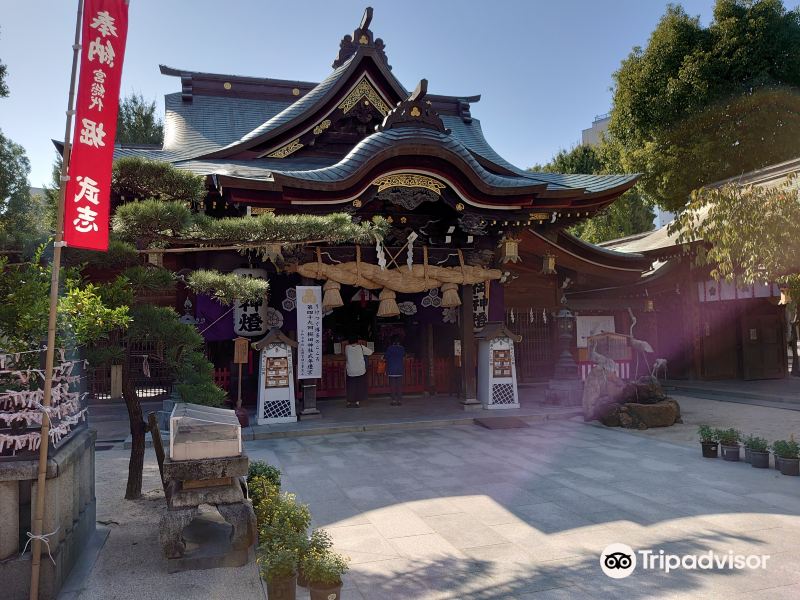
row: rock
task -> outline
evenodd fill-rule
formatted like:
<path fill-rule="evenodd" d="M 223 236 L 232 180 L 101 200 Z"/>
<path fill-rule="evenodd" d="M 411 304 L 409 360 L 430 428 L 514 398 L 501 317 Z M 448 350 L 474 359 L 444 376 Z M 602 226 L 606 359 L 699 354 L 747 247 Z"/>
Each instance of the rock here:
<path fill-rule="evenodd" d="M 625 404 L 620 407 L 620 426 L 630 428 L 646 429 L 652 427 L 668 427 L 680 421 L 680 408 L 678 403 L 672 399 L 669 399 L 651 404 L 635 403 L 629 403 Z"/>
<path fill-rule="evenodd" d="M 589 421 L 603 418 L 613 410 L 619 402 L 619 398 L 625 385 L 615 373 L 608 373 L 598 367 L 594 367 L 588 375 L 584 383 L 582 401 L 584 420 Z"/>

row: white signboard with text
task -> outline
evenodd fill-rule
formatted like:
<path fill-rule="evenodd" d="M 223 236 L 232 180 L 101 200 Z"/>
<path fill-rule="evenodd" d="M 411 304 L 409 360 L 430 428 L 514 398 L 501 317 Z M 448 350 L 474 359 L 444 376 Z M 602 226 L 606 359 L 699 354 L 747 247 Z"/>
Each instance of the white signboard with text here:
<path fill-rule="evenodd" d="M 321 377 L 322 363 L 322 308 L 321 304 L 322 292 L 320 286 L 296 286 L 297 310 L 298 372 L 298 379 L 316 379 Z"/>

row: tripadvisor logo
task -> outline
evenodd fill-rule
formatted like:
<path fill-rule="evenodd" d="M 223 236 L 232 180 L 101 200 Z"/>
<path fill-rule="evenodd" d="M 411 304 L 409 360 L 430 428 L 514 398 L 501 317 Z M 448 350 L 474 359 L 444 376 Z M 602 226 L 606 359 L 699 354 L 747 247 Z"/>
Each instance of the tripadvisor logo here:
<path fill-rule="evenodd" d="M 635 551 L 628 545 L 615 543 L 606 547 L 603 551 L 600 558 L 600 565 L 603 572 L 609 577 L 616 579 L 625 578 L 632 574 L 638 564 L 641 570 L 662 571 L 666 573 L 676 570 L 727 570 L 766 569 L 769 555 L 744 555 L 736 554 L 731 550 L 726 553 L 717 553 L 711 550 L 703 553 L 678 555 L 666 553 L 663 549 L 657 551 L 650 549 Z"/>

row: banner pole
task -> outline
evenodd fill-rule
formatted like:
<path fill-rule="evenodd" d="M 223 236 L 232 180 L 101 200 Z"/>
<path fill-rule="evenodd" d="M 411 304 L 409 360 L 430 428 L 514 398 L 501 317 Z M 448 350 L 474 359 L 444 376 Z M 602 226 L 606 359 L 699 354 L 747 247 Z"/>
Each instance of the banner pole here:
<path fill-rule="evenodd" d="M 46 352 L 43 403 L 44 408 L 42 422 L 36 498 L 34 518 L 32 524 L 32 556 L 30 594 L 30 600 L 38 600 L 43 520 L 50 426 L 50 419 L 46 409 L 51 406 L 54 357 L 56 337 L 57 307 L 64 225 L 64 212 L 67 176 L 71 151 L 71 135 L 73 118 L 77 68 L 80 52 L 83 0 L 78 0 L 73 50 L 73 58 L 66 116 L 63 153 L 57 211 L 57 223 L 56 227 L 50 289 L 48 330 Z"/>

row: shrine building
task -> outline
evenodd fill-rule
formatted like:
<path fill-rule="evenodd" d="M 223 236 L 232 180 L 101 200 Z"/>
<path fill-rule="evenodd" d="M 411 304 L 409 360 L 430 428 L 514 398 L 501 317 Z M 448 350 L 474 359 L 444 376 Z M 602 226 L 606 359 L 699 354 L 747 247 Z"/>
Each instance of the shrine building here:
<path fill-rule="evenodd" d="M 434 93 L 435 81 L 400 82 L 392 73 L 385 43 L 372 32 L 372 10 L 368 8 L 358 28 L 343 38 L 328 76 L 319 83 L 196 72 L 161 66 L 161 73 L 179 81 L 180 90 L 166 96 L 164 147 L 117 147 L 115 158 L 136 156 L 166 162 L 205 177 L 207 184 L 206 213 L 217 216 L 349 213 L 354 220 L 369 220 L 378 214 L 392 223 L 391 233 L 379 243 L 367 245 L 315 244 L 253 249 L 242 253 L 232 248 L 151 256 L 172 270 L 210 268 L 269 279 L 270 289 L 266 304 L 225 307 L 207 297 L 180 290 L 172 301 L 184 318 L 202 332 L 221 384 L 234 390 L 234 338 L 245 337 L 256 343 L 275 327 L 288 339 L 297 339 L 298 286 L 320 286 L 322 291 L 321 376 L 294 386 L 309 405 L 345 395 L 344 345 L 351 333 L 370 343 L 378 357 L 396 335 L 406 348 L 404 393 L 459 397 L 468 404 L 476 400 L 477 334 L 490 322 L 499 322 L 520 339 L 511 352 L 519 383 L 549 380 L 558 358 L 556 316 L 571 292 L 636 285 L 651 267 L 652 257 L 642 252 L 621 252 L 584 243 L 566 232 L 569 226 L 602 210 L 635 184 L 636 175 L 570 175 L 529 171 L 509 163 L 489 144 L 475 115 L 481 95 L 455 96 Z M 602 303 L 582 310 L 593 319 L 578 321 L 577 347 L 571 347 L 577 361 L 587 363 L 585 336 L 603 313 Z M 630 312 L 619 305 L 605 330 L 628 332 L 632 317 L 645 311 L 644 298 L 636 299 Z M 253 403 L 258 395 L 259 361 L 252 347 L 243 378 L 246 402 Z M 388 381 L 373 357 L 368 362 L 369 394 L 388 394 Z"/>

